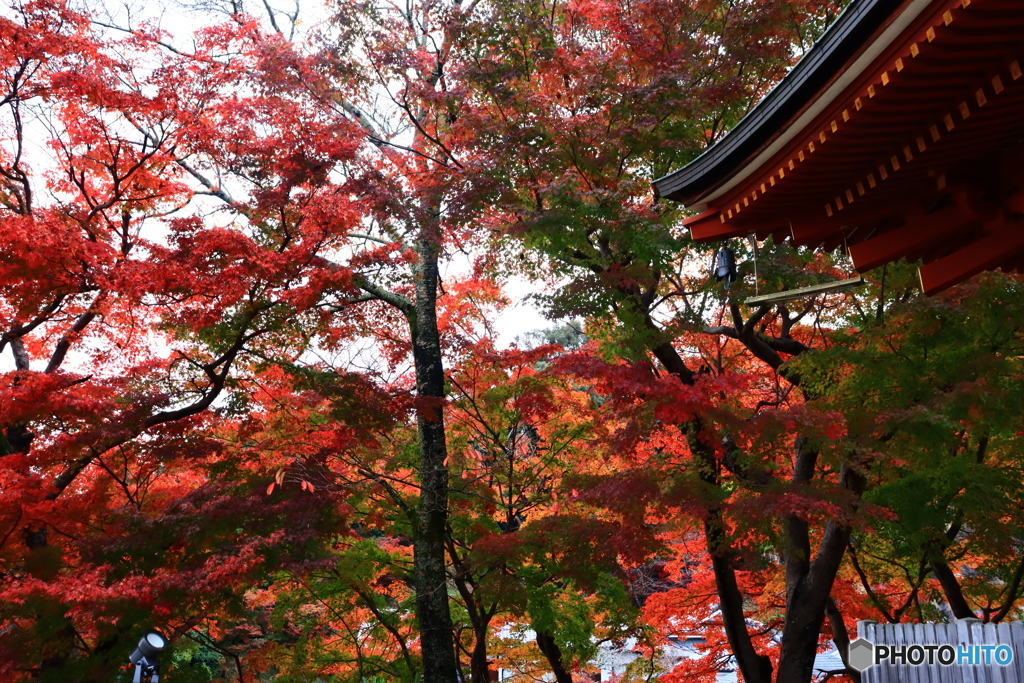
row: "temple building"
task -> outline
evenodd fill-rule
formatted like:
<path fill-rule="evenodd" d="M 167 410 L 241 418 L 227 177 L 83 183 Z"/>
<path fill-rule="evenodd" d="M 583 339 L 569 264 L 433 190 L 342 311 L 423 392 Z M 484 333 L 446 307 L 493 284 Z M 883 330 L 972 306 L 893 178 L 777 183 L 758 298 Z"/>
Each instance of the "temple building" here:
<path fill-rule="evenodd" d="M 708 242 L 741 236 L 791 238 L 795 244 L 830 248 L 846 245 L 860 274 L 897 259 L 922 260 L 920 275 L 923 292 L 932 295 L 987 269 L 1021 270 L 1024 259 L 1024 0 L 852 0 L 844 12 L 777 86 L 724 137 L 687 166 L 654 182 L 657 196 L 679 201 L 696 213 L 685 221 L 695 239 Z"/>

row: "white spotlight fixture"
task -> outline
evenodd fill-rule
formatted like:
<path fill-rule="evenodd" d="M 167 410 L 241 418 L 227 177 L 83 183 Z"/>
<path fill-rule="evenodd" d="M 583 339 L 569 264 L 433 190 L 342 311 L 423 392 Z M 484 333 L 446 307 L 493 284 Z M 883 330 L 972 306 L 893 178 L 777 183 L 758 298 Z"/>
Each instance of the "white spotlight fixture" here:
<path fill-rule="evenodd" d="M 165 636 L 155 630 L 150 630 L 143 634 L 136 648 L 128 658 L 135 667 L 133 683 L 142 683 L 145 679 L 151 683 L 159 683 L 159 661 L 155 658 L 158 654 L 166 649 L 168 642 Z"/>

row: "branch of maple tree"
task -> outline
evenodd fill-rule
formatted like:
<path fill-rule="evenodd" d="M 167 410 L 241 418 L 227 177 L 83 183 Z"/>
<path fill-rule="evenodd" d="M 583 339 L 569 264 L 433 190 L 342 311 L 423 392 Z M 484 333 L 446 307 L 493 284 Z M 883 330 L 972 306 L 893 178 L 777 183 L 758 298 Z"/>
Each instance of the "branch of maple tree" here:
<path fill-rule="evenodd" d="M 93 461 L 107 452 L 130 441 L 152 428 L 165 423 L 179 420 L 199 414 L 208 409 L 222 392 L 233 364 L 248 342 L 266 331 L 259 329 L 250 331 L 249 327 L 256 318 L 256 311 L 243 316 L 244 323 L 230 347 L 219 357 L 200 366 L 209 379 L 209 385 L 203 390 L 200 398 L 186 406 L 173 410 L 159 412 L 143 417 L 130 413 L 119 431 L 108 437 L 102 437 L 88 446 L 88 453 L 75 460 L 57 476 L 45 497 L 49 501 L 56 500 Z M 109 431 L 103 428 L 99 433 Z"/>

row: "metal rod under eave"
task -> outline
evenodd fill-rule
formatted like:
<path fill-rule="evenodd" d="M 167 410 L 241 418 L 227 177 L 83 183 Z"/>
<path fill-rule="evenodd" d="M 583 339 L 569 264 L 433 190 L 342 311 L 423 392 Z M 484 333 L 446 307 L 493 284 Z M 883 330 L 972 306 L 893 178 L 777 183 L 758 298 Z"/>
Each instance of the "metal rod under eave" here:
<path fill-rule="evenodd" d="M 863 276 L 848 279 L 818 284 L 806 287 L 748 298 L 744 303 L 748 305 L 755 305 L 781 303 L 792 300 L 821 294 L 838 292 L 854 288 L 865 283 Z"/>

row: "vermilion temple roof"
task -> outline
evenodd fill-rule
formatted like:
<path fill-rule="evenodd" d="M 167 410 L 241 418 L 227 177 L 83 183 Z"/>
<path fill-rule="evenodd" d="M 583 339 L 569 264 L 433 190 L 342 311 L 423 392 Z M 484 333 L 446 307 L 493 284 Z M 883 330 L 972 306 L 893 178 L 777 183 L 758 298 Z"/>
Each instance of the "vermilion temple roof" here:
<path fill-rule="evenodd" d="M 698 213 L 686 220 L 696 240 L 715 240 L 744 235 L 787 237 L 802 245 L 849 246 L 855 266 L 861 273 L 898 258 L 922 259 L 921 278 L 925 293 L 935 293 L 987 269 L 1019 270 L 1024 264 L 1024 132 L 1024 0 L 911 0 L 902 3 L 880 0 L 855 0 L 789 74 L 724 138 L 683 169 L 654 182 L 657 195 L 683 202 Z"/>

